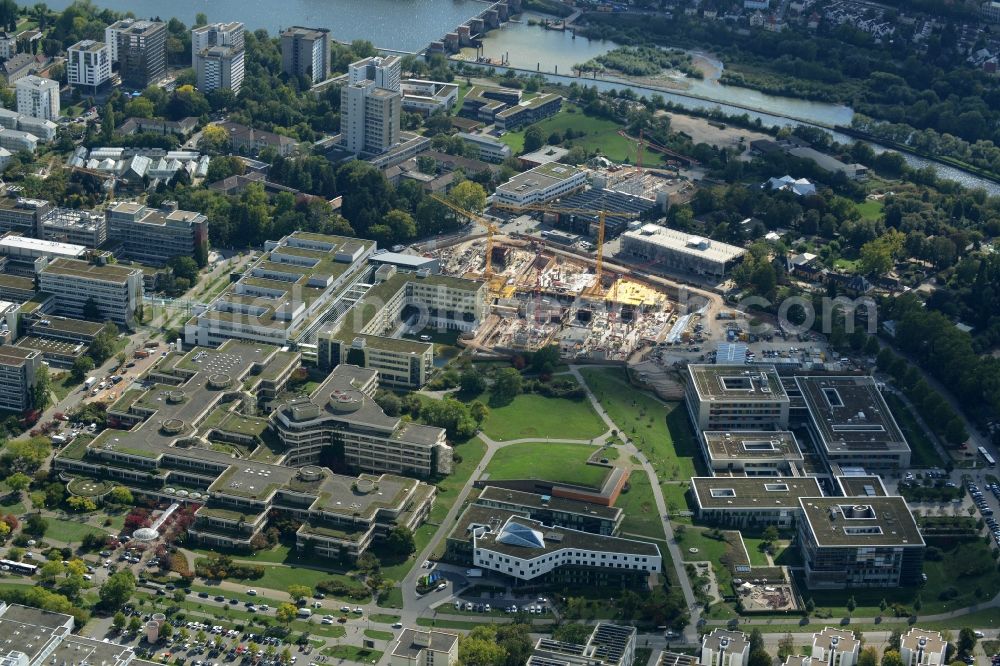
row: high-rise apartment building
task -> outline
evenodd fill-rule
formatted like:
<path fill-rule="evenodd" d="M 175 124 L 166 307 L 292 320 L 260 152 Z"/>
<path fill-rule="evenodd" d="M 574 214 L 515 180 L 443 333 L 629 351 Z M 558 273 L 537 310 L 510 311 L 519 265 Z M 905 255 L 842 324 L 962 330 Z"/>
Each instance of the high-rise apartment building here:
<path fill-rule="evenodd" d="M 342 88 L 341 113 L 342 144 L 345 149 L 355 153 L 380 154 L 400 142 L 401 90 L 400 85 L 401 59 L 397 56 L 369 57 L 349 65 L 349 83 Z"/>
<path fill-rule="evenodd" d="M 198 90 L 205 92 L 219 88 L 228 88 L 238 94 L 244 78 L 244 24 L 240 22 L 216 23 L 192 28 L 192 61 L 196 76 Z"/>
<path fill-rule="evenodd" d="M 3 345 L 0 349 L 0 408 L 18 412 L 31 408 L 33 400 L 33 391 L 36 381 L 36 374 L 42 363 L 42 355 L 40 351 L 8 345 Z"/>
<path fill-rule="evenodd" d="M 165 22 L 140 20 L 125 26 L 117 27 L 121 21 L 108 28 L 106 32 L 114 30 L 116 45 L 113 57 L 117 56 L 121 81 L 124 86 L 140 90 L 161 80 L 166 72 L 166 41 L 167 31 Z"/>
<path fill-rule="evenodd" d="M 330 41 L 329 30 L 318 28 L 310 28 L 298 26 L 292 26 L 281 33 L 282 72 L 294 76 L 305 76 L 315 83 L 322 81 L 330 76 Z"/>
<path fill-rule="evenodd" d="M 67 79 L 70 86 L 86 86 L 95 90 L 111 79 L 112 61 L 108 44 L 92 40 L 82 40 L 68 48 L 66 65 Z"/>
<path fill-rule="evenodd" d="M 18 80 L 15 84 L 18 113 L 40 119 L 54 121 L 58 119 L 60 114 L 60 108 L 59 85 L 57 81 L 31 75 Z"/>

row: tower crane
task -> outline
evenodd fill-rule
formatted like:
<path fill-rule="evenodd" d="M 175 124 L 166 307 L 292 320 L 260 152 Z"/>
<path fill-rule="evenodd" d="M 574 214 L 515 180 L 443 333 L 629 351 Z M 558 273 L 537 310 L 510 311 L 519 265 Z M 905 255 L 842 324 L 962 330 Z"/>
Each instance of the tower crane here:
<path fill-rule="evenodd" d="M 528 204 L 519 206 L 493 203 L 496 208 L 514 211 L 523 211 L 528 210 L 546 212 L 556 214 L 586 215 L 590 216 L 598 215 L 598 228 L 595 258 L 595 269 L 596 279 L 594 284 L 584 293 L 589 296 L 600 297 L 604 295 L 602 282 L 603 266 L 603 255 L 606 219 L 608 215 L 615 217 L 627 219 L 635 219 L 641 217 L 638 213 L 610 211 L 603 209 L 597 209 L 562 207 L 543 204 Z"/>
<path fill-rule="evenodd" d="M 496 224 L 480 215 L 465 209 L 445 198 L 436 194 L 431 194 L 430 197 L 448 208 L 460 216 L 466 217 L 485 228 L 487 240 L 486 248 L 485 265 L 483 277 L 491 291 L 493 291 L 492 278 L 494 277 L 492 267 L 492 260 L 493 238 L 498 229 Z"/>

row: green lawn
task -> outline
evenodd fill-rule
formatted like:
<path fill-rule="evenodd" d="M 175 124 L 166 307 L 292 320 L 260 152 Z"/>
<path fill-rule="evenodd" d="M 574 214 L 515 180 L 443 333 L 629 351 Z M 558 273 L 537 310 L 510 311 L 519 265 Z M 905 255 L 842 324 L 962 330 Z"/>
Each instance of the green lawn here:
<path fill-rule="evenodd" d="M 80 522 L 62 519 L 48 517 L 46 519 L 48 523 L 48 528 L 44 536 L 49 539 L 69 544 L 77 544 L 81 542 L 85 535 L 93 533 L 107 535 L 108 532 L 99 528 Z"/>
<path fill-rule="evenodd" d="M 750 562 L 751 566 L 770 566 L 765 553 L 760 549 L 763 542 L 762 538 L 749 537 L 744 535 L 743 540 Z"/>
<path fill-rule="evenodd" d="M 249 587 L 264 588 L 273 590 L 286 591 L 289 586 L 297 584 L 313 587 L 321 581 L 333 578 L 338 578 L 351 585 L 358 585 L 355 581 L 347 576 L 320 570 L 289 566 L 275 565 L 264 565 L 265 572 L 263 577 L 255 580 L 246 579 L 242 580 L 231 579 L 235 582 L 245 584 Z"/>
<path fill-rule="evenodd" d="M 587 400 L 573 400 L 561 398 L 551 398 L 533 393 L 517 395 L 510 403 L 499 407 L 490 406 L 490 414 L 482 425 L 482 430 L 490 437 L 498 441 L 528 438 L 593 439 L 606 432 L 606 428 Z M 485 394 L 478 398 L 489 405 L 489 395 Z"/>
<path fill-rule="evenodd" d="M 600 487 L 608 473 L 607 467 L 586 464 L 587 458 L 597 450 L 589 445 L 539 442 L 529 442 L 509 446 L 497 451 L 486 470 L 492 479 L 500 480 L 521 479 L 539 479 L 560 483 L 568 483 L 596 488 Z"/>
<path fill-rule="evenodd" d="M 366 637 L 377 640 L 390 641 L 394 639 L 394 635 L 392 632 L 372 629 L 365 629 L 364 634 Z"/>
<path fill-rule="evenodd" d="M 944 463 L 941 459 L 933 443 L 925 431 L 920 427 L 911 411 L 900 397 L 887 391 L 884 395 L 893 416 L 900 427 L 912 451 L 911 466 L 919 468 L 944 467 Z"/>
<path fill-rule="evenodd" d="M 321 650 L 323 654 L 334 658 L 339 659 L 362 663 L 376 663 L 382 658 L 383 652 L 376 650 L 372 650 L 350 645 L 338 645 Z"/>
<path fill-rule="evenodd" d="M 622 369 L 614 368 L 585 368 L 580 371 L 596 397 L 622 433 L 630 437 L 651 463 L 660 480 L 685 480 L 697 475 L 696 459 L 699 454 L 696 440 L 685 411 L 680 403 L 664 403 L 630 385 Z"/>
<path fill-rule="evenodd" d="M 679 512 L 688 510 L 687 497 L 687 491 L 690 485 L 686 482 L 676 482 L 672 483 L 661 483 L 661 489 L 667 509 L 673 521 L 690 524 L 691 518 L 677 515 Z"/>
<path fill-rule="evenodd" d="M 665 538 L 661 519 L 658 513 L 648 477 L 640 468 L 632 471 L 629 481 L 629 492 L 621 494 L 614 505 L 624 511 L 625 515 L 621 528 L 621 532 L 631 535 L 637 535 L 661 540 Z"/>
<path fill-rule="evenodd" d="M 860 204 L 856 204 L 856 208 L 864 219 L 876 221 L 880 219 L 882 215 L 883 207 L 884 207 L 882 201 L 871 200 L 867 200 Z"/>
<path fill-rule="evenodd" d="M 613 161 L 635 163 L 637 158 L 636 143 L 619 135 L 618 132 L 623 126 L 611 120 L 585 115 L 580 108 L 572 104 L 564 104 L 563 111 L 536 124 L 542 131 L 543 136 L 547 138 L 553 132 L 563 133 L 568 129 L 586 134 L 571 141 L 572 145 L 581 145 L 589 153 L 597 150 Z M 525 130 L 507 133 L 499 139 L 509 145 L 515 154 L 523 152 Z M 644 153 L 644 164 L 651 166 L 663 163 L 660 154 L 647 149 Z"/>
<path fill-rule="evenodd" d="M 368 616 L 370 621 L 385 624 L 392 624 L 400 621 L 402 616 L 391 614 L 381 614 L 373 613 Z"/>

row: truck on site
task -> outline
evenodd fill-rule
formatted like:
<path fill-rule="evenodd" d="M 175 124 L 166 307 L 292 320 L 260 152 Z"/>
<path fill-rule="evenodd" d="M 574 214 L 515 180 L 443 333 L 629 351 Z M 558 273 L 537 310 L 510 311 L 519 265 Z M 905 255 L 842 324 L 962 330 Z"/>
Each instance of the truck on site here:
<path fill-rule="evenodd" d="M 97 377 L 90 377 L 85 380 L 83 386 L 84 390 L 88 390 L 97 383 Z"/>

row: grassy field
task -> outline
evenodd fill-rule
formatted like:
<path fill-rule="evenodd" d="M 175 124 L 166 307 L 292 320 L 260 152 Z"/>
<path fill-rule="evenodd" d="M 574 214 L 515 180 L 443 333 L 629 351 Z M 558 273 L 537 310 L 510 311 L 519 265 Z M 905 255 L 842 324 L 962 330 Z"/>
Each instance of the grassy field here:
<path fill-rule="evenodd" d="M 588 153 L 597 150 L 613 161 L 635 163 L 637 156 L 636 143 L 619 135 L 622 126 L 611 120 L 585 115 L 579 107 L 566 103 L 559 113 L 536 124 L 546 139 L 553 132 L 563 133 L 568 129 L 586 135 L 572 140 L 572 144 L 584 147 Z M 499 139 L 507 144 L 515 154 L 523 151 L 525 130 L 507 133 Z M 644 156 L 644 163 L 650 166 L 661 163 L 661 156 L 651 150 L 646 150 Z"/>
<path fill-rule="evenodd" d="M 498 407 L 490 407 L 490 414 L 482 425 L 482 431 L 497 441 L 530 438 L 593 439 L 606 432 L 606 428 L 587 400 L 574 400 L 547 397 L 531 393 L 518 395 L 508 404 Z M 489 405 L 489 395 L 485 394 L 478 399 Z"/>
<path fill-rule="evenodd" d="M 622 369 L 584 368 L 581 372 L 594 394 L 622 433 L 630 437 L 651 463 L 661 481 L 666 480 L 685 480 L 697 475 L 696 461 L 698 454 L 697 442 L 681 403 L 664 403 L 630 386 Z"/>
<path fill-rule="evenodd" d="M 664 532 L 662 522 L 657 510 L 648 476 L 639 468 L 631 473 L 629 482 L 630 490 L 626 493 L 622 493 L 614 505 L 624 511 L 625 515 L 621 528 L 622 533 L 647 537 L 660 540 L 664 539 Z"/>
<path fill-rule="evenodd" d="M 373 622 L 385 624 L 392 624 L 400 621 L 401 616 L 392 614 L 378 614 L 374 613 L 369 615 L 369 620 Z"/>
<path fill-rule="evenodd" d="M 911 467 L 943 467 L 944 463 L 926 432 L 920 427 L 911 411 L 898 395 L 888 392 L 884 392 L 886 401 L 896 421 L 900 427 L 912 452 Z"/>
<path fill-rule="evenodd" d="M 321 650 L 323 654 L 337 659 L 346 660 L 361 663 L 376 663 L 382 659 L 383 652 L 350 645 L 338 645 Z"/>
<path fill-rule="evenodd" d="M 364 635 L 370 639 L 388 641 L 393 640 L 394 636 L 393 632 L 371 629 L 364 629 Z"/>
<path fill-rule="evenodd" d="M 750 562 L 751 566 L 769 566 L 770 564 L 765 553 L 761 548 L 763 541 L 761 538 L 749 537 L 744 535 L 743 540 Z"/>
<path fill-rule="evenodd" d="M 99 534 L 108 535 L 106 531 L 88 524 L 69 520 L 52 518 L 47 518 L 48 528 L 45 534 L 45 538 L 69 544 L 78 543 L 88 534 Z"/>
<path fill-rule="evenodd" d="M 679 482 L 675 483 L 665 483 L 661 484 L 661 488 L 668 511 L 671 515 L 671 519 L 678 522 L 690 524 L 692 518 L 675 515 L 679 512 L 688 510 L 686 492 L 690 485 L 686 482 Z"/>
<path fill-rule="evenodd" d="M 233 582 L 244 584 L 250 587 L 255 587 L 284 591 L 291 585 L 305 585 L 313 587 L 321 581 L 333 578 L 338 578 L 352 585 L 357 583 L 344 574 L 336 574 L 326 571 L 297 567 L 278 565 L 264 565 L 265 572 L 263 577 L 255 580 L 246 579 L 242 580 L 233 579 Z"/>
<path fill-rule="evenodd" d="M 871 200 L 867 200 L 860 204 L 856 204 L 856 208 L 859 212 L 863 219 L 876 221 L 881 218 L 884 205 L 881 201 Z"/>
<path fill-rule="evenodd" d="M 538 442 L 529 442 L 509 446 L 497 451 L 486 470 L 491 478 L 499 480 L 518 479 L 541 479 L 554 482 L 574 484 L 597 488 L 602 484 L 608 472 L 607 468 L 599 466 L 586 464 L 587 459 L 597 449 L 587 445 Z"/>

